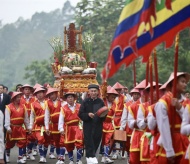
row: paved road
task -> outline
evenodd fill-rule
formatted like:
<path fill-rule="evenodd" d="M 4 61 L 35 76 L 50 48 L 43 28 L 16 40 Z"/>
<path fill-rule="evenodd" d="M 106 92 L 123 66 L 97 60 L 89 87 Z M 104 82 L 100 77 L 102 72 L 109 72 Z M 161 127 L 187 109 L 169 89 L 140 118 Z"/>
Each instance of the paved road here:
<path fill-rule="evenodd" d="M 15 147 L 11 150 L 10 163 L 11 164 L 16 164 L 18 153 L 18 149 L 19 148 Z M 113 163 L 118 164 L 126 164 L 127 162 L 127 160 L 125 159 L 118 159 Z M 58 161 L 55 159 L 49 159 L 47 155 L 47 164 L 54 164 Z M 27 164 L 34 164 L 39 162 L 39 156 L 36 156 L 36 160 L 34 161 L 29 161 L 28 159 Z M 65 164 L 69 164 L 68 154 L 67 156 L 66 154 L 66 157 Z M 86 163 L 85 157 L 82 157 L 83 164 L 87 164 Z M 102 163 L 100 162 L 101 160 L 101 155 L 99 158 L 99 163 Z"/>

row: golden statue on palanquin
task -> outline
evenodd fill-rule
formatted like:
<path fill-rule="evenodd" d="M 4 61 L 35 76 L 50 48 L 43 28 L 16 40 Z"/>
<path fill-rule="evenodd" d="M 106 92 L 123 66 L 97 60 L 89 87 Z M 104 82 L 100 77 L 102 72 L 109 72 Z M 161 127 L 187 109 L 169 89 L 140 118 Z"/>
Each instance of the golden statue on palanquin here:
<path fill-rule="evenodd" d="M 58 58 L 56 54 L 54 54 L 54 58 L 55 62 L 53 63 L 52 64 L 52 70 L 54 74 L 55 79 L 54 86 L 55 87 L 60 89 L 60 94 L 61 96 L 63 92 L 85 92 L 88 90 L 87 88 L 89 84 L 98 84 L 97 79 L 96 81 L 97 73 L 96 69 L 97 65 L 95 61 L 90 63 L 86 61 L 86 53 L 83 49 L 82 31 L 83 27 L 81 26 L 79 30 L 75 29 L 75 23 L 70 23 L 68 30 L 65 26 L 64 31 L 64 50 L 62 50 L 62 56 Z"/>

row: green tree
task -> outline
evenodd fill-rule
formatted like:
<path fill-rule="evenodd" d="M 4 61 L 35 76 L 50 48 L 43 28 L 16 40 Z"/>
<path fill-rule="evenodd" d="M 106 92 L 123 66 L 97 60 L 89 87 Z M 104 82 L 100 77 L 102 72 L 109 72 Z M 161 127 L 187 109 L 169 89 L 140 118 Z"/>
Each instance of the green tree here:
<path fill-rule="evenodd" d="M 25 72 L 24 78 L 28 79 L 32 85 L 36 84 L 37 83 L 44 85 L 42 84 L 47 83 L 53 84 L 54 78 L 54 76 L 51 70 L 50 62 L 47 60 L 43 60 L 41 61 L 33 61 L 30 65 L 25 68 L 26 74 Z"/>

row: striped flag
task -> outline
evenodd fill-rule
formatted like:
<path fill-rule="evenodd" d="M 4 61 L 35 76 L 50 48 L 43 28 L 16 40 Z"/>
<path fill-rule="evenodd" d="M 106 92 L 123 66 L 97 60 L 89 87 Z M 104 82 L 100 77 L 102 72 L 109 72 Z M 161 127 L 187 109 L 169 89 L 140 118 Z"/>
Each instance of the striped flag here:
<path fill-rule="evenodd" d="M 105 79 L 109 78 L 114 75 L 124 63 L 127 67 L 136 57 L 143 56 L 143 62 L 146 62 L 149 58 L 149 56 L 154 48 L 161 43 L 165 41 L 165 48 L 169 48 L 173 43 L 175 37 L 177 33 L 187 27 L 190 27 L 190 0 L 128 0 L 120 16 L 118 24 L 111 44 L 110 49 L 105 67 L 102 71 L 102 78 Z"/>

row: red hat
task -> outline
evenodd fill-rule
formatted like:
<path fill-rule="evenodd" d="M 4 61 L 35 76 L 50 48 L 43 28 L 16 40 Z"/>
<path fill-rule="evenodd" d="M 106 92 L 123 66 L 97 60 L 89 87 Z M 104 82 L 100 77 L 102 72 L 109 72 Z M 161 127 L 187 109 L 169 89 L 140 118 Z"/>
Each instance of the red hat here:
<path fill-rule="evenodd" d="M 163 84 L 159 89 L 160 90 L 162 90 L 166 89 L 167 83 L 167 82 Z"/>
<path fill-rule="evenodd" d="M 48 90 L 46 94 L 46 96 L 47 96 L 52 93 L 54 92 L 58 92 L 59 90 L 56 88 L 48 88 Z"/>
<path fill-rule="evenodd" d="M 118 95 L 118 93 L 112 86 L 107 92 L 107 94 L 114 94 Z"/>
<path fill-rule="evenodd" d="M 13 92 L 11 98 L 12 101 L 16 96 L 24 94 L 21 92 Z"/>
<path fill-rule="evenodd" d="M 139 89 L 134 88 L 130 91 L 131 95 L 133 93 L 139 93 L 140 95 Z"/>
<path fill-rule="evenodd" d="M 188 82 L 190 78 L 190 74 L 185 72 L 177 72 L 177 77 L 178 77 L 182 75 L 184 75 L 187 81 Z M 167 88 L 168 84 L 174 80 L 174 73 L 172 72 L 167 82 L 165 84 Z"/>
<path fill-rule="evenodd" d="M 136 89 L 145 89 L 146 87 L 146 79 L 145 79 L 139 83 L 135 88 Z M 149 84 L 149 83 L 148 82 L 148 84 Z"/>
<path fill-rule="evenodd" d="M 46 90 L 43 88 L 39 87 L 37 88 L 36 88 L 33 94 L 35 95 L 36 93 L 41 91 L 45 92 Z"/>
<path fill-rule="evenodd" d="M 64 94 L 63 98 L 64 98 L 65 100 L 68 95 L 73 95 L 76 100 L 77 96 L 75 92 L 68 92 Z"/>
<path fill-rule="evenodd" d="M 31 88 L 32 92 L 34 88 L 30 85 L 28 84 L 23 85 L 20 89 L 20 91 L 24 92 L 23 91 L 25 87 Z"/>
<path fill-rule="evenodd" d="M 122 85 L 118 82 L 116 82 L 113 87 L 115 89 L 123 89 L 125 87 Z"/>
<path fill-rule="evenodd" d="M 156 82 L 153 81 L 153 82 L 152 86 L 155 87 L 156 86 Z M 150 88 L 150 82 L 147 87 L 144 89 L 146 90 Z M 159 83 L 158 84 L 159 87 L 163 85 Z"/>
<path fill-rule="evenodd" d="M 33 88 L 35 89 L 40 87 L 44 87 L 43 86 L 37 83 L 36 83 Z"/>
<path fill-rule="evenodd" d="M 109 86 L 111 85 L 107 86 L 107 91 L 113 87 Z"/>

